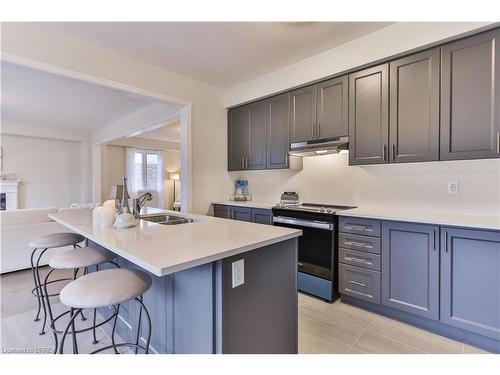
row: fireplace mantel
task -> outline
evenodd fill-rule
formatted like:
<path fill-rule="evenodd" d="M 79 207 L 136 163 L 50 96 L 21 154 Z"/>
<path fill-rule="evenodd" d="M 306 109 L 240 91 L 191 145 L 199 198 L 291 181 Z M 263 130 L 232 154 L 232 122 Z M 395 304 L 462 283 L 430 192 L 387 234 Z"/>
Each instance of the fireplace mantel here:
<path fill-rule="evenodd" d="M 3 210 L 14 210 L 19 208 L 19 185 L 22 181 L 14 180 L 0 180 L 1 208 Z"/>

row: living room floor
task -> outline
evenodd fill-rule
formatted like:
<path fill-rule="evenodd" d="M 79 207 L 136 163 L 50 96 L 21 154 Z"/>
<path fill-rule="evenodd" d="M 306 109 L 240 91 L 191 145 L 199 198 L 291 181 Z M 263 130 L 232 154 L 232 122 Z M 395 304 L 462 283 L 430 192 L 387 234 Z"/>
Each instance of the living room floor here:
<path fill-rule="evenodd" d="M 382 354 L 423 354 L 427 353 L 440 354 L 486 354 L 487 352 L 460 342 L 449 339 L 358 308 L 339 301 L 330 304 L 299 292 L 299 354 L 359 354 L 363 353 Z M 33 285 L 31 270 L 25 270 L 1 275 L 0 280 L 1 298 L 2 352 L 12 347 L 51 347 L 50 335 L 38 336 L 39 323 L 32 322 L 36 311 L 37 303 L 31 292 Z M 107 339 L 107 333 L 103 331 L 98 333 L 103 341 Z M 12 332 L 18 332 L 14 335 L 19 338 L 19 342 L 12 342 Z M 80 352 L 90 351 L 92 347 L 83 345 Z M 53 306 L 64 307 L 54 299 Z M 48 270 L 46 266 L 41 270 L 44 276 Z M 71 270 L 63 276 L 71 276 Z"/>

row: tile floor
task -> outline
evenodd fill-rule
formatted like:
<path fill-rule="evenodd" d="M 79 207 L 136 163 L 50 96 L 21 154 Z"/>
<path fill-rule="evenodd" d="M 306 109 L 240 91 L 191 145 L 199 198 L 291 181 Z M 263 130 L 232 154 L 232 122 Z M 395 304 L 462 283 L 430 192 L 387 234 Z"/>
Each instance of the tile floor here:
<path fill-rule="evenodd" d="M 326 303 L 318 299 L 299 293 L 299 354 L 314 353 L 345 354 L 377 353 L 394 354 L 404 353 L 475 354 L 487 352 L 470 346 L 366 311 L 338 301 L 332 304 Z M 23 350 L 41 348 L 41 351 L 50 352 L 53 345 L 51 335 L 38 335 L 39 323 L 33 322 L 36 306 L 36 301 L 31 294 L 32 282 L 31 271 L 21 271 L 0 276 L 1 302 L 1 346 L 3 350 L 10 348 Z M 87 337 L 82 337 L 80 348 L 81 353 L 89 352 L 95 348 L 90 342 L 90 331 Z M 101 344 L 109 342 L 108 335 L 100 329 L 97 334 Z M 71 352 L 70 340 L 66 342 L 67 352 Z M 63 307 L 54 299 L 56 310 Z"/>

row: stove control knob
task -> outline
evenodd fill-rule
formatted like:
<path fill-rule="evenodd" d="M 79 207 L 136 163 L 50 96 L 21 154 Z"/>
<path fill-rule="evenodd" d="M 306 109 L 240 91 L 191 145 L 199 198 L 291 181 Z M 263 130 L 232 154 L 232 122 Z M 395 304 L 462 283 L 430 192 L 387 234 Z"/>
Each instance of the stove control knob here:
<path fill-rule="evenodd" d="M 324 213 L 325 212 L 325 208 L 324 207 L 320 207 L 319 211 L 320 213 Z"/>
<path fill-rule="evenodd" d="M 334 211 L 330 208 L 326 208 L 324 212 L 328 214 L 330 214 Z"/>

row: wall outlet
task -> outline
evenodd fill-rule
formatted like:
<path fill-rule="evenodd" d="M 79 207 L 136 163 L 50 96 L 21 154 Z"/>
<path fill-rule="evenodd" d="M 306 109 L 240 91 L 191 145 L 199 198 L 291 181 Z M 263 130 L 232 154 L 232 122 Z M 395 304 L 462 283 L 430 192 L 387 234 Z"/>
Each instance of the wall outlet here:
<path fill-rule="evenodd" d="M 448 193 L 451 194 L 458 194 L 459 186 L 458 182 L 456 181 L 452 182 L 448 182 Z"/>
<path fill-rule="evenodd" d="M 232 263 L 232 288 L 234 288 L 244 284 L 244 259 L 240 259 L 240 260 L 233 262 Z"/>

